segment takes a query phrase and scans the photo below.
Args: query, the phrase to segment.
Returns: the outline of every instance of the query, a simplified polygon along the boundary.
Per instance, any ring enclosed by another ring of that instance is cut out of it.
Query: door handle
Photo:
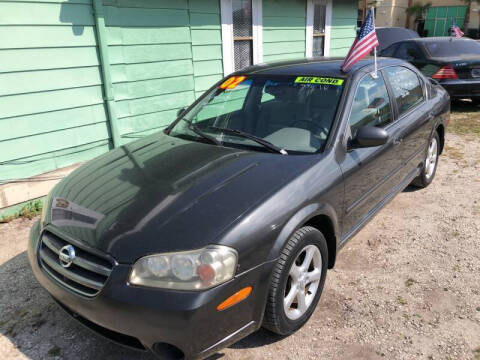
[[[394,145],[397,146],[395,145],[400,145],[403,141],[403,139],[401,138],[395,138],[393,142]]]

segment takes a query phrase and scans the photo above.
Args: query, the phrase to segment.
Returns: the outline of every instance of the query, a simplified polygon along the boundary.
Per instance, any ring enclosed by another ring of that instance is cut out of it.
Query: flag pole
[[[377,47],[374,47],[374,73],[373,71],[372,76],[375,80],[378,76],[377,57]],[[375,8],[373,5],[371,9],[372,13],[372,16],[374,24],[374,28],[375,26]]]

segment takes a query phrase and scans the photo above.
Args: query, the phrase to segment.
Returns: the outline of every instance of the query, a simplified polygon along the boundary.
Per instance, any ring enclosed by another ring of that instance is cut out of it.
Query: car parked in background
[[[434,37],[430,38],[423,38],[401,41],[391,45],[380,53],[381,56],[398,58],[409,62],[417,67],[426,76],[436,80],[445,88],[453,99],[470,98],[476,103],[480,104],[480,43],[474,40],[467,38],[443,37]]]
[[[69,314],[90,328],[113,340],[137,349],[150,350],[161,358],[178,359],[205,358],[263,326],[277,334],[288,335],[303,326],[313,313],[321,295],[328,270],[333,268],[338,251],[398,193],[411,183],[424,188],[432,182],[443,147],[450,106],[448,95],[441,87],[430,82],[412,65],[398,59],[379,59],[379,72],[373,76],[373,59],[361,60],[346,75],[340,69],[343,59],[302,60],[249,67],[217,83],[187,109],[165,130],[113,150],[85,164],[58,183],[48,196],[42,217],[32,228],[28,249],[29,262],[38,281]]]
[[[379,53],[394,43],[405,40],[417,38],[420,38],[419,34],[413,30],[401,27],[376,27],[376,32],[379,43],[377,50]]]

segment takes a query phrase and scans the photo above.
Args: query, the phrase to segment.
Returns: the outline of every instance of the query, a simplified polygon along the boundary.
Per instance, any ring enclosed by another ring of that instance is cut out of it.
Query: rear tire
[[[440,152],[440,139],[437,131],[435,131],[431,137],[427,149],[423,167],[420,174],[411,184],[420,188],[424,188],[431,184],[435,176]]]
[[[311,226],[305,226],[296,231],[285,246],[273,271],[263,323],[263,327],[279,335],[287,335],[293,333],[306,323],[316,308],[322,292],[326,277],[328,261],[328,250],[325,238],[321,232]]]

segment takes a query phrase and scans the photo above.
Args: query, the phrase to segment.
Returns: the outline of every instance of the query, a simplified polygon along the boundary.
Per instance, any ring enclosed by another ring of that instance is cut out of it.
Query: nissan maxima
[[[29,261],[37,279],[59,305],[81,323],[112,340],[137,349],[149,350],[161,358],[185,359],[204,358],[262,327],[281,335],[291,334],[304,325],[314,312],[322,292],[328,270],[334,267],[338,251],[398,193],[410,184],[424,188],[432,182],[443,147],[450,110],[448,94],[408,63],[395,59],[379,59],[377,73],[371,58],[360,61],[346,74],[340,71],[341,59],[323,59],[286,62],[255,66],[229,76],[215,85],[187,109],[181,109],[176,120],[164,130],[113,150],[87,163],[59,182],[48,195],[42,216],[31,230],[28,253]]]

